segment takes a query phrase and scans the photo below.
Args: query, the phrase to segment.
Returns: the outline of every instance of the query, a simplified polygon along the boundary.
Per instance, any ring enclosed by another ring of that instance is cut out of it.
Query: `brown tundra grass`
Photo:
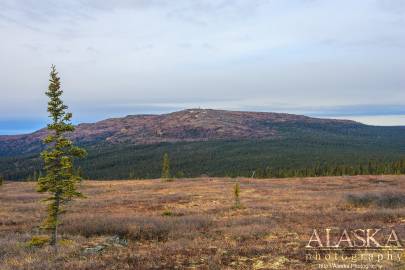
[[[234,181],[230,179],[184,179],[166,183],[158,180],[126,181],[85,181],[80,188],[87,198],[72,202],[67,208],[60,229],[60,253],[54,257],[48,245],[36,247],[28,244],[32,237],[40,237],[44,235],[38,228],[46,213],[45,206],[40,202],[42,195],[35,193],[35,183],[5,182],[0,188],[0,270],[23,269],[37,270],[52,269],[90,270],[109,269],[317,269],[317,262],[306,258],[306,246],[313,229],[336,228],[394,228],[399,235],[405,235],[405,208],[401,194],[405,194],[405,176],[356,176],[350,177],[295,178],[291,179],[239,179],[241,208],[234,208]],[[86,253],[85,249],[104,245],[113,235],[126,240],[126,245],[106,245],[100,252]],[[390,263],[385,269],[403,269],[401,263]],[[382,194],[390,194],[388,201],[384,199]]]

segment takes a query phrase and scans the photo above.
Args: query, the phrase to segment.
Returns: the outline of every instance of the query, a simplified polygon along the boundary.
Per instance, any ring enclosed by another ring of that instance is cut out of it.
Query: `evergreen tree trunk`
[[[54,250],[56,254],[57,252],[57,240],[58,226],[58,222],[60,206],[60,196],[58,192],[55,196],[55,200],[52,206],[53,210],[53,215],[52,219],[53,225],[51,231],[51,236],[50,245],[53,246],[54,246]]]

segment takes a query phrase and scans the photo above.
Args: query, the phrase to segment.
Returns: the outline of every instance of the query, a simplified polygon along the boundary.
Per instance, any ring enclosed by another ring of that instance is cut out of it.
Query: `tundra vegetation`
[[[361,199],[372,194],[382,199],[384,194],[394,194],[392,201],[397,201],[397,194],[405,194],[405,176],[368,176],[268,179],[239,178],[243,193],[243,208],[237,209],[231,207],[234,203],[232,192],[236,182],[230,178],[217,178],[179,179],[170,183],[157,180],[127,181],[83,181],[78,190],[87,196],[66,206],[66,214],[61,216],[59,253],[55,256],[49,256],[52,249],[47,243],[43,244],[39,232],[40,220],[46,216],[45,205],[39,202],[47,195],[35,192],[35,182],[8,182],[0,188],[0,270],[21,269],[40,270],[47,269],[89,270],[112,269],[315,269],[319,261],[307,256],[306,246],[315,228],[325,244],[325,228],[336,228],[331,233],[341,234],[341,230],[382,228],[381,239],[375,239],[380,243],[385,243],[387,236],[393,229],[401,240],[405,237],[404,217],[405,207],[402,203],[380,203],[375,198],[367,207],[353,203],[353,199],[348,200],[349,194]],[[403,269],[405,265],[401,262],[382,260],[383,269]],[[331,246],[337,241],[333,234]]]

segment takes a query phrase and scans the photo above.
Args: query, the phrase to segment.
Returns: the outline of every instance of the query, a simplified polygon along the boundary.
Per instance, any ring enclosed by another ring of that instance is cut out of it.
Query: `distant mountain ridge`
[[[206,109],[189,109],[171,113],[158,115],[130,115],[125,117],[108,119],[93,123],[78,124],[74,133],[69,137],[78,143],[94,143],[105,142],[114,144],[127,143],[140,145],[167,142],[183,142],[217,140],[254,139],[268,139],[283,136],[276,126],[282,124],[318,125],[351,126],[361,126],[362,124],[348,120],[321,119],[298,115],[282,113],[233,111]],[[47,135],[46,127],[30,134],[18,135],[6,135],[0,136],[0,156],[17,152],[21,154],[39,150],[42,146],[41,140]]]
[[[202,174],[216,176],[251,176],[254,170],[258,176],[268,176],[293,175],[297,172],[315,172],[321,168],[328,168],[328,173],[335,173],[349,174],[358,173],[371,162],[380,166],[400,160],[405,160],[405,127],[387,127],[371,126],[348,120],[321,119],[298,115],[279,113],[230,111],[205,109],[190,109],[171,113],[158,115],[132,115],[120,118],[113,118],[94,123],[79,124],[70,136],[76,143],[86,148],[89,154],[87,158],[75,161],[77,166],[81,167],[87,178],[99,179],[157,178],[161,176],[162,155],[169,153],[172,173],[179,177],[194,177]],[[9,136],[0,136],[0,174],[9,180],[34,179],[44,167],[38,153],[45,147],[41,140],[48,134],[45,128],[30,134]]]

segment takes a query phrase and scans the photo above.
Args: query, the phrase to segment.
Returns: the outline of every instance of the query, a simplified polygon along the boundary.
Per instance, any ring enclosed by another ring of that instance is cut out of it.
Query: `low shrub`
[[[27,243],[26,241],[26,246],[30,248],[37,247],[41,247],[48,243],[49,243],[49,237],[47,236],[33,236]]]
[[[374,193],[354,194],[350,194],[346,196],[346,201],[349,206],[356,207],[370,207],[372,206],[384,208],[397,208],[405,206],[405,195],[398,193],[386,192],[384,193]]]
[[[346,196],[346,201],[350,206],[357,207],[367,207],[369,206],[378,199],[375,194],[362,194],[358,195],[354,194],[350,194]]]
[[[174,216],[174,213],[173,212],[169,210],[165,210],[164,212],[163,210],[162,216]]]

